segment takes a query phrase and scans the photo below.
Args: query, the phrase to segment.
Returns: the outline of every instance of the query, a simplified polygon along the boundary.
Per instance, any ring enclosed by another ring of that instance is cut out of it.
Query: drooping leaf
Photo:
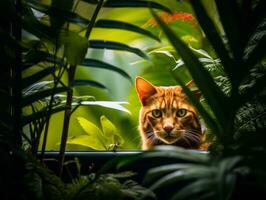
[[[106,89],[106,87],[102,84],[96,81],[89,80],[85,80],[77,79],[78,80],[74,80],[73,86],[86,86],[95,87],[103,89]]]
[[[114,20],[105,20],[101,19],[103,20],[98,20],[95,25],[95,27],[101,28],[105,28],[120,29],[126,30],[134,32],[141,34],[142,34],[151,38],[155,40],[160,41],[160,39],[155,35],[149,31],[146,30],[135,25],[129,24],[131,23],[122,22]]]
[[[54,68],[50,67],[48,68],[46,68],[26,78],[22,79],[22,87],[24,88],[28,87],[32,84],[37,82],[43,78],[47,76],[52,74],[54,70]]]
[[[186,169],[176,171],[172,173],[170,173],[158,180],[151,186],[151,189],[154,190],[158,188],[165,187],[175,183],[179,181],[182,181],[194,179],[206,179],[212,177],[212,169],[208,167],[204,166],[200,166],[197,168],[184,168]]]
[[[84,25],[88,25],[90,21],[82,17],[75,13],[71,12],[67,10],[62,9],[62,8],[45,5],[37,1],[35,1],[29,0],[31,1],[26,1],[27,5],[33,8],[50,16],[56,19],[61,19],[64,21],[66,21]]]
[[[229,53],[226,49],[224,44],[218,32],[215,27],[214,23],[212,22],[210,18],[207,14],[201,2],[202,1],[192,0],[191,3],[194,9],[197,16],[197,18],[208,39],[212,45],[222,62],[225,70],[231,79],[232,79],[232,70],[233,64],[232,60],[229,55]]]
[[[187,198],[192,196],[195,197],[192,195],[198,195],[200,192],[201,196],[204,191],[205,193],[211,191],[215,189],[215,182],[211,179],[205,179],[203,178],[196,181],[195,181],[181,189],[177,192],[175,194],[172,198],[171,196],[171,200],[180,200],[187,199]]]
[[[44,24],[38,21],[29,8],[26,8],[27,11],[21,19],[21,23],[23,27],[23,29],[29,32],[39,38],[41,38],[45,39],[49,41],[55,42],[55,34],[53,30],[50,26]]]
[[[78,135],[80,136],[76,136],[72,138],[68,138],[67,143],[67,144],[78,145],[79,145],[91,148],[95,150],[106,150],[105,146],[98,140],[98,138],[93,135]]]
[[[26,116],[22,116],[22,118],[21,122],[22,126],[26,125],[34,121],[47,116],[47,112],[48,113],[46,109],[45,110],[39,111]],[[65,106],[60,106],[56,108],[53,108],[50,113],[52,114],[57,113],[61,111],[65,110]]]
[[[24,97],[23,98],[21,104],[22,102],[22,106],[25,106],[36,101],[43,99],[47,97],[49,97],[52,95],[50,94],[57,93],[66,92],[67,89],[64,87],[57,87],[59,88],[44,89],[46,90],[39,91],[32,94],[28,95]]]
[[[60,35],[60,41],[64,46],[64,52],[67,59],[69,63],[73,65],[77,65],[81,63],[84,59],[87,51],[88,46],[88,42],[86,38],[84,37],[82,37],[76,33],[68,31],[69,32],[62,32]]]
[[[82,101],[78,104],[79,103],[74,103],[71,105],[81,105],[85,106],[90,105],[88,106],[95,105],[104,107],[118,110],[129,113],[130,115],[130,111],[123,106],[121,105],[124,104],[128,104],[128,102],[123,102],[107,101]]]
[[[92,67],[105,69],[113,71],[118,73],[129,80],[132,81],[130,75],[123,70],[117,67],[107,63],[103,62],[99,60],[93,59],[84,59],[84,60],[81,64],[81,66]]]
[[[200,165],[199,164],[181,163],[179,164],[173,164],[163,165],[149,169],[148,171],[145,175],[144,179],[144,183],[147,184],[148,182],[148,184],[153,182],[160,177],[161,177],[169,173],[171,173],[178,170],[188,168],[196,168]]]
[[[144,52],[137,48],[131,47],[127,45],[121,43],[109,41],[97,40],[90,40],[89,43],[89,48],[107,49],[115,50],[126,51],[131,52],[145,59],[148,59],[147,55]]]
[[[23,60],[22,66],[23,70],[25,70],[41,62],[47,62],[59,65],[60,66],[62,66],[64,63],[63,59],[60,58],[47,52],[37,50],[33,49],[35,50],[32,50],[26,54]]]

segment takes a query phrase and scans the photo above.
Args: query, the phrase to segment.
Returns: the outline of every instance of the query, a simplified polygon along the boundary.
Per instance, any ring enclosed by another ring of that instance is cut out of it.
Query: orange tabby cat
[[[200,149],[200,147],[203,136],[200,123],[194,107],[189,102],[187,97],[182,91],[182,87],[178,86],[164,87],[159,87],[155,86],[146,80],[140,77],[136,77],[136,89],[142,105],[139,116],[139,126],[142,142],[142,149],[145,150],[149,149],[156,145],[167,144],[183,147],[189,149]]]

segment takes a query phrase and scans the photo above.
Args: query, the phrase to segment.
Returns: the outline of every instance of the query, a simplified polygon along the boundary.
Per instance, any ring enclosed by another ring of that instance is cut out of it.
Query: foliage
[[[244,199],[260,195],[265,195],[265,162],[260,160],[265,156],[265,90],[266,84],[261,80],[265,78],[265,30],[265,13],[261,10],[265,9],[265,4],[260,1],[246,3],[242,1],[215,1],[218,12],[224,32],[218,32],[201,1],[193,0],[191,2],[199,22],[207,38],[215,52],[215,56],[210,56],[204,52],[187,46],[181,38],[177,36],[171,28],[152,10],[153,15],[172,45],[182,60],[176,61],[177,57],[168,51],[161,52],[173,60],[178,68],[184,63],[191,76],[201,91],[208,107],[197,101],[191,91],[184,85],[183,74],[179,74],[177,69],[172,75],[182,87],[209,127],[216,138],[210,150],[210,154],[204,163],[198,157],[205,157],[197,152],[189,152],[169,147],[144,153],[139,157],[125,159],[117,166],[122,166],[139,160],[144,161],[148,158],[158,159],[167,158],[181,158],[172,164],[162,165],[150,169],[146,175],[146,182],[152,183],[151,187],[158,193],[163,192],[170,195],[172,199]],[[164,192],[167,187],[175,189],[181,187],[178,191]],[[219,70],[218,77],[212,69],[218,66]],[[216,63],[212,66],[206,66],[206,63]],[[242,188],[237,188],[239,181]],[[246,191],[245,185],[251,186]],[[186,162],[180,163],[180,159]],[[257,191],[253,193],[249,191]]]
[[[82,117],[78,117],[77,119],[80,125],[83,129],[85,131],[86,135],[80,135],[75,137],[69,138],[68,139],[67,144],[70,145],[79,145],[87,147],[94,150],[114,150],[122,148],[124,141],[123,139],[117,131],[117,129],[113,123],[106,117],[105,116],[101,116],[100,120],[101,124],[101,129],[91,122]]]
[[[69,199],[89,199],[98,200],[113,199],[117,200],[128,199],[142,199],[143,196],[146,195],[153,199],[155,198],[154,194],[146,188],[139,185],[134,181],[129,179],[136,174],[129,172],[123,172],[115,174],[103,174],[98,177],[94,174],[87,176],[82,176],[78,179],[73,181],[73,183],[67,186],[68,195]]]

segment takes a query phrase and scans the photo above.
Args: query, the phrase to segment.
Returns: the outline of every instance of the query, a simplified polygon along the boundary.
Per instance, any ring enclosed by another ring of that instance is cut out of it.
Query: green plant
[[[113,199],[117,200],[128,199],[136,199],[134,200],[141,199],[145,195],[150,197],[150,199],[155,199],[155,195],[148,189],[143,187],[132,180],[129,179],[136,174],[129,172],[121,172],[123,173],[109,174],[103,174],[98,176],[94,174],[87,176],[82,176],[74,181],[66,187],[68,192],[68,199],[87,199],[98,200]]]
[[[172,45],[183,61],[206,101],[210,109],[208,109],[195,99],[194,95],[185,85],[182,78],[183,74],[173,73],[173,76],[182,87],[216,138],[210,149],[210,156],[197,155],[200,152],[190,152],[169,147],[145,153],[138,158],[130,158],[123,161],[118,166],[128,164],[139,159],[143,161],[147,158],[159,159],[166,158],[175,158],[179,161],[169,165],[159,165],[159,167],[149,169],[145,180],[154,184],[150,187],[159,191],[172,186],[175,193],[171,190],[170,199],[245,199],[265,195],[265,163],[262,159],[266,154],[265,145],[266,130],[265,121],[265,80],[265,30],[265,4],[261,1],[216,1],[215,2],[225,35],[221,35],[217,30],[201,1],[193,0],[191,2],[199,22],[208,40],[215,51],[217,57],[220,61],[222,73],[227,83],[227,90],[221,87],[211,72],[206,69],[203,62],[195,54],[195,50],[188,47],[163,21],[152,9],[153,15]],[[191,163],[187,164],[180,164],[180,160]],[[182,189],[176,191],[177,186]]]
[[[81,117],[78,117],[77,119],[80,125],[86,133],[87,134],[77,136],[72,138],[68,138],[67,143],[69,145],[79,145],[87,147],[94,150],[112,150],[121,149],[124,142],[124,140],[117,131],[117,129],[113,123],[107,118],[105,116],[101,116],[100,120],[101,124],[101,129],[91,122]]]
[[[0,127],[1,159],[5,164],[1,166],[1,176],[0,180],[1,188],[6,188],[3,199],[65,199],[63,185],[61,180],[28,154],[36,156],[40,145],[42,148],[42,157],[45,152],[50,121],[52,115],[61,111],[65,111],[64,126],[62,132],[62,139],[60,151],[60,174],[62,174],[65,148],[71,114],[81,105],[98,105],[125,110],[119,102],[96,102],[94,98],[78,97],[74,96],[73,92],[75,86],[90,86],[102,89],[107,88],[102,84],[94,80],[75,79],[76,68],[82,67],[106,69],[121,75],[130,81],[130,76],[123,70],[115,66],[93,58],[85,58],[87,49],[105,49],[131,52],[143,58],[147,58],[146,54],[139,49],[118,42],[108,41],[104,38],[100,40],[94,40],[90,38],[92,30],[97,28],[125,30],[143,35],[158,40],[158,38],[149,32],[137,26],[128,23],[112,20],[97,19],[97,15],[102,8],[145,7],[152,7],[168,11],[170,10],[157,3],[146,1],[105,1],[101,0],[71,1],[52,0],[48,5],[42,1],[28,0],[17,1],[9,0],[1,3],[1,24],[0,35],[1,45],[0,49],[1,55],[1,61],[4,65],[1,75],[1,94]],[[81,1],[90,5],[91,20],[80,16],[76,9]],[[136,185],[123,185],[125,190]]]
[[[138,33],[156,40],[160,40],[151,33],[137,26],[125,22],[106,19],[98,19],[98,15],[101,10],[106,7],[112,8],[123,7],[151,7],[169,11],[169,9],[157,3],[146,1],[132,1],[128,2],[116,1],[85,1],[92,9],[91,15],[89,20],[81,16],[77,9],[79,5],[80,1],[76,2],[70,0],[65,3],[59,0],[55,0],[49,5],[36,1],[22,1],[22,21],[23,29],[28,32],[22,40],[26,47],[23,56],[23,74],[24,76],[22,85],[25,90],[22,102],[26,116],[22,119],[23,130],[30,133],[23,134],[25,140],[30,145],[32,152],[36,154],[40,142],[41,134],[43,134],[42,151],[42,156],[45,152],[51,115],[64,110],[63,126],[60,147],[60,165],[63,166],[65,148],[69,130],[70,119],[73,113],[79,106],[90,105],[98,105],[123,110],[119,103],[114,102],[94,101],[94,97],[74,96],[74,88],[81,86],[85,86],[96,87],[102,89],[106,88],[103,84],[93,80],[74,78],[78,68],[82,67],[106,69],[117,73],[129,80],[131,80],[130,76],[123,70],[113,65],[92,57],[86,57],[87,49],[105,49],[131,52],[147,60],[146,54],[138,48],[131,47],[122,43],[100,39],[95,40],[90,38],[92,31],[96,28],[126,30],[132,32]],[[50,81],[41,81],[45,77],[49,77]],[[61,94],[65,92],[65,96]]]

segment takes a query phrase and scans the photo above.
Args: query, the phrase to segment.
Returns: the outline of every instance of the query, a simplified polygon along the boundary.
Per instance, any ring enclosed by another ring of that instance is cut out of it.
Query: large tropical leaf
[[[38,120],[42,118],[47,117],[47,113],[49,112],[45,109],[37,112],[35,112],[29,115],[24,116],[23,115],[21,120],[22,126],[24,126],[36,120]],[[60,112],[65,110],[65,106],[59,106],[55,108],[53,108],[50,112],[50,114],[52,114]]]
[[[202,1],[192,0],[191,3],[194,9],[197,16],[197,18],[208,39],[211,43],[217,54],[223,64],[225,70],[230,78],[232,79],[232,68],[234,64],[230,56],[229,57],[229,53],[225,47],[225,46],[214,24],[210,18],[207,14],[201,2]]]
[[[109,108],[121,111],[126,112],[130,114],[130,111],[123,106],[123,104],[128,104],[128,102],[124,102],[108,101],[81,101],[77,103],[77,102],[72,103],[72,105],[77,105],[88,106],[92,106],[94,105],[103,107],[108,108]]]
[[[26,1],[26,3],[29,7],[33,8],[50,16],[54,18],[54,20],[59,19],[61,19],[65,21],[72,22],[77,24],[88,25],[90,21],[82,17],[77,14],[61,8],[57,7],[49,6],[41,3],[37,1],[31,0],[30,1]]]
[[[30,76],[23,79],[22,80],[22,87],[25,88],[26,88],[40,80],[45,77],[49,75],[52,75],[53,71],[54,73],[54,68],[52,67],[48,67],[50,68],[46,68]]]
[[[149,31],[146,30],[139,27],[135,25],[129,24],[131,23],[122,22],[114,20],[105,20],[101,19],[103,20],[98,20],[95,25],[95,27],[102,28],[108,28],[115,29],[126,30],[134,32],[141,34],[142,34],[158,41],[160,41],[160,39],[155,35]]]
[[[145,59],[148,59],[147,55],[142,51],[140,49],[128,46],[128,45],[116,42],[109,41],[97,40],[90,40],[89,43],[89,48],[107,49],[118,50],[131,52]]]
[[[66,92],[67,89],[64,87],[59,87],[57,88],[46,89],[32,94],[31,94],[24,97],[23,98],[21,103],[23,107],[24,106],[25,106],[39,100],[44,99],[44,98],[49,97],[53,94],[57,93]]]
[[[231,50],[233,54],[236,59],[240,59],[242,56],[244,48],[243,43],[243,36],[242,38],[243,33],[240,33],[242,27],[240,27],[241,23],[237,13],[239,12],[239,7],[238,9],[237,1],[222,1],[216,0],[215,3],[216,1],[217,8],[219,12],[219,16],[221,21],[229,43]],[[239,66],[234,66],[234,68],[237,68],[241,66]]]

